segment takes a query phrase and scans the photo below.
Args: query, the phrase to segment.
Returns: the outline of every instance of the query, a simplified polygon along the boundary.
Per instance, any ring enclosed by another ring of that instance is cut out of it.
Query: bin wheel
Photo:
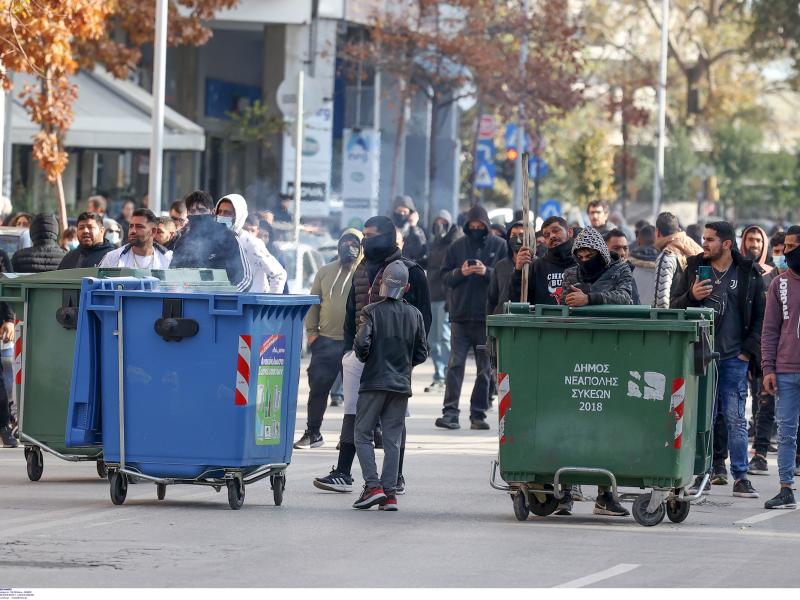
[[[691,506],[690,501],[683,502],[676,500],[669,500],[666,504],[666,515],[669,520],[674,523],[681,523],[686,520],[689,514]]]
[[[41,450],[37,447],[26,447],[24,452],[26,460],[27,472],[30,481],[35,482],[40,480],[43,473],[43,456]]]
[[[108,476],[108,468],[102,459],[96,461],[96,467],[98,476],[102,479],[106,479]]]
[[[524,493],[521,490],[512,495],[512,500],[515,517],[516,517],[518,521],[525,521],[528,519],[530,512],[526,502]]]
[[[655,512],[649,513],[647,509],[651,497],[651,493],[639,495],[634,502],[632,508],[632,513],[635,520],[638,524],[647,527],[651,527],[657,525],[663,521],[666,511],[664,503],[659,505]]]
[[[166,495],[166,484],[162,484],[160,483],[155,485],[157,485],[157,496],[158,500],[164,500]]]
[[[543,517],[549,516],[557,510],[560,501],[551,494],[546,494],[544,502],[541,502],[535,495],[536,490],[529,489],[530,507],[531,512],[538,516]],[[545,490],[552,490],[552,485],[545,485]]]
[[[278,474],[270,477],[271,488],[273,492],[274,505],[281,506],[282,504],[286,480],[286,476],[283,474]]]
[[[229,506],[233,510],[238,510],[243,506],[245,495],[245,488],[243,483],[240,478],[235,478],[227,480],[227,486]]]
[[[110,495],[113,505],[122,505],[125,501],[127,495],[128,483],[126,474],[115,471],[109,476],[110,486]]]

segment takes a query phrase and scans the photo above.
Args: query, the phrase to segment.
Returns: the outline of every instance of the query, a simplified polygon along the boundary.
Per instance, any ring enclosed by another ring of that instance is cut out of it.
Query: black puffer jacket
[[[612,253],[612,263],[594,282],[590,283],[583,281],[578,266],[571,267],[564,272],[563,288],[565,296],[570,293],[570,286],[576,286],[589,296],[589,305],[633,305],[633,278],[629,264],[619,259],[616,253]]]
[[[423,363],[427,359],[428,351],[426,340],[426,331],[422,315],[417,308],[403,300],[385,299],[368,305],[362,309],[360,321],[354,343],[354,351],[358,359],[365,364],[361,378],[360,391],[385,391],[412,396],[411,379],[412,367]]]
[[[58,266],[58,270],[81,268],[92,268],[98,266],[106,254],[115,249],[115,246],[109,242],[104,240],[102,243],[86,248],[80,246],[76,249],[69,252],[65,255]]]
[[[50,214],[40,213],[34,217],[30,227],[31,247],[19,249],[12,258],[12,269],[18,273],[36,273],[57,270],[66,253],[58,244],[59,226],[55,217]]]

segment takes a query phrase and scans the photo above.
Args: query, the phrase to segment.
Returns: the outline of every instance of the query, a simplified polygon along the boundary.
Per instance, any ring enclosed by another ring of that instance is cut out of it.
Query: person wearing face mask
[[[310,391],[308,399],[307,426],[302,436],[293,446],[297,449],[317,448],[325,443],[320,431],[326,408],[327,398],[342,369],[342,356],[344,352],[344,324],[347,300],[351,290],[353,274],[362,260],[361,242],[363,235],[359,230],[350,228],[344,231],[337,245],[337,259],[322,267],[316,274],[309,293],[320,297],[320,304],[311,307],[305,318],[305,324],[311,356],[311,361],[307,371]]]
[[[275,257],[271,255],[263,241],[252,235],[243,228],[248,217],[248,210],[246,200],[240,194],[229,194],[218,201],[215,209],[216,221],[235,233],[238,242],[246,260],[252,271],[253,282],[249,290],[253,293],[269,293],[278,294],[283,293],[287,280],[287,272]]]
[[[424,230],[416,224],[418,216],[413,200],[408,196],[398,196],[393,203],[391,217],[395,226],[400,232],[403,238],[402,251],[403,257],[413,260],[423,267],[427,269],[428,253],[428,246]]]
[[[180,236],[175,245],[171,268],[198,268],[225,269],[229,280],[241,292],[250,290],[253,278],[251,268],[234,232],[223,224],[216,221],[212,211],[214,204],[212,197],[206,192],[198,190],[189,194],[185,199],[188,213],[188,231]]]
[[[70,226],[61,232],[59,239],[59,246],[66,252],[76,249],[79,245],[76,226]]]
[[[168,269],[172,258],[172,252],[155,242],[153,232],[156,222],[156,215],[148,209],[143,208],[134,210],[129,221],[129,230],[128,243],[117,249],[112,251],[105,255],[99,266],[138,269]]]
[[[448,250],[453,243],[463,235],[462,229],[455,224],[450,213],[446,210],[441,210],[432,224],[427,269],[427,274],[431,300],[432,323],[427,341],[434,366],[433,382],[424,389],[426,393],[444,390],[446,369],[450,354],[450,345],[451,329],[446,304],[448,288],[443,285],[441,274],[441,268]]]
[[[509,301],[511,297],[513,280],[515,268],[516,255],[523,246],[524,234],[524,224],[520,220],[511,224],[507,236],[508,256],[499,261],[495,266],[490,282],[487,300],[487,314],[503,314],[505,303]]]
[[[105,235],[105,239],[116,248],[119,248],[123,240],[123,234],[122,229],[119,223],[113,219],[108,218],[104,218]],[[130,243],[131,239],[126,236],[125,240]],[[131,237],[134,237],[131,233]]]
[[[534,261],[532,250],[523,246],[516,255],[510,299],[514,302],[521,302],[522,270],[525,264],[531,264],[528,282],[528,303],[533,304],[564,304],[563,281],[565,271],[576,264],[572,254],[573,244],[573,230],[562,217],[551,216],[542,223],[542,233],[547,251],[541,259]]]
[[[380,291],[383,270],[395,260],[402,260],[409,272],[408,284],[410,285],[403,298],[418,309],[422,315],[427,336],[431,326],[431,306],[427,279],[424,270],[415,262],[402,256],[396,241],[396,230],[392,220],[384,216],[374,216],[364,223],[362,246],[364,257],[355,270],[347,299],[344,322],[342,364],[344,399],[344,417],[341,431],[337,464],[328,475],[314,479],[313,485],[319,489],[343,493],[352,491],[353,481],[351,470],[356,453],[355,442],[355,416],[361,378],[364,367],[353,351],[354,340],[361,312],[365,306],[380,299]],[[405,441],[404,429],[400,453],[400,465],[396,494],[403,494],[405,487],[403,475],[403,465]]]
[[[59,224],[53,214],[40,213],[34,217],[30,227],[32,246],[18,250],[14,255],[11,262],[14,272],[21,273],[36,273],[56,270],[66,253],[58,246]]]
[[[451,353],[447,371],[442,416],[434,421],[437,427],[448,429],[459,429],[459,403],[468,353],[471,348],[474,352],[477,370],[477,376],[470,399],[470,420],[472,429],[483,430],[490,429],[485,417],[489,406],[490,368],[488,356],[485,351],[486,335],[486,309],[489,286],[495,265],[509,253],[505,240],[490,234],[490,224],[486,210],[478,204],[469,210],[464,228],[465,236],[452,244],[448,251],[441,270],[442,279],[449,292],[448,303],[451,325]]]

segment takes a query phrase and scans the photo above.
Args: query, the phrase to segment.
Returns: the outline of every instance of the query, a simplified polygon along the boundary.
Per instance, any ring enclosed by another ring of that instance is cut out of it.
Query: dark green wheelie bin
[[[499,454],[492,468],[492,486],[511,493],[517,519],[526,520],[531,511],[543,517],[554,512],[566,484],[594,484],[608,486],[617,495],[617,485],[651,490],[635,496],[632,513],[638,523],[648,526],[659,524],[666,514],[673,522],[682,522],[688,515],[691,497],[686,491],[696,474],[704,474],[710,465],[714,375],[713,358],[713,311],[705,309],[668,310],[637,306],[596,306],[573,309],[563,306],[508,304],[506,313],[488,317],[488,351],[497,377],[499,405]],[[497,483],[497,471],[505,483]]]

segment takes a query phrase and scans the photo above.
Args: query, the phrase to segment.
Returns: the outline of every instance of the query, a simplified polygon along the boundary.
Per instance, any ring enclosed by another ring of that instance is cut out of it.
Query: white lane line
[[[794,512],[799,509],[780,509],[776,510],[769,510],[735,522],[733,523],[736,525],[751,525],[771,519],[785,514]]]
[[[576,588],[585,587],[613,577],[627,573],[639,567],[639,564],[620,564],[611,568],[595,573],[555,586],[555,588]]]

